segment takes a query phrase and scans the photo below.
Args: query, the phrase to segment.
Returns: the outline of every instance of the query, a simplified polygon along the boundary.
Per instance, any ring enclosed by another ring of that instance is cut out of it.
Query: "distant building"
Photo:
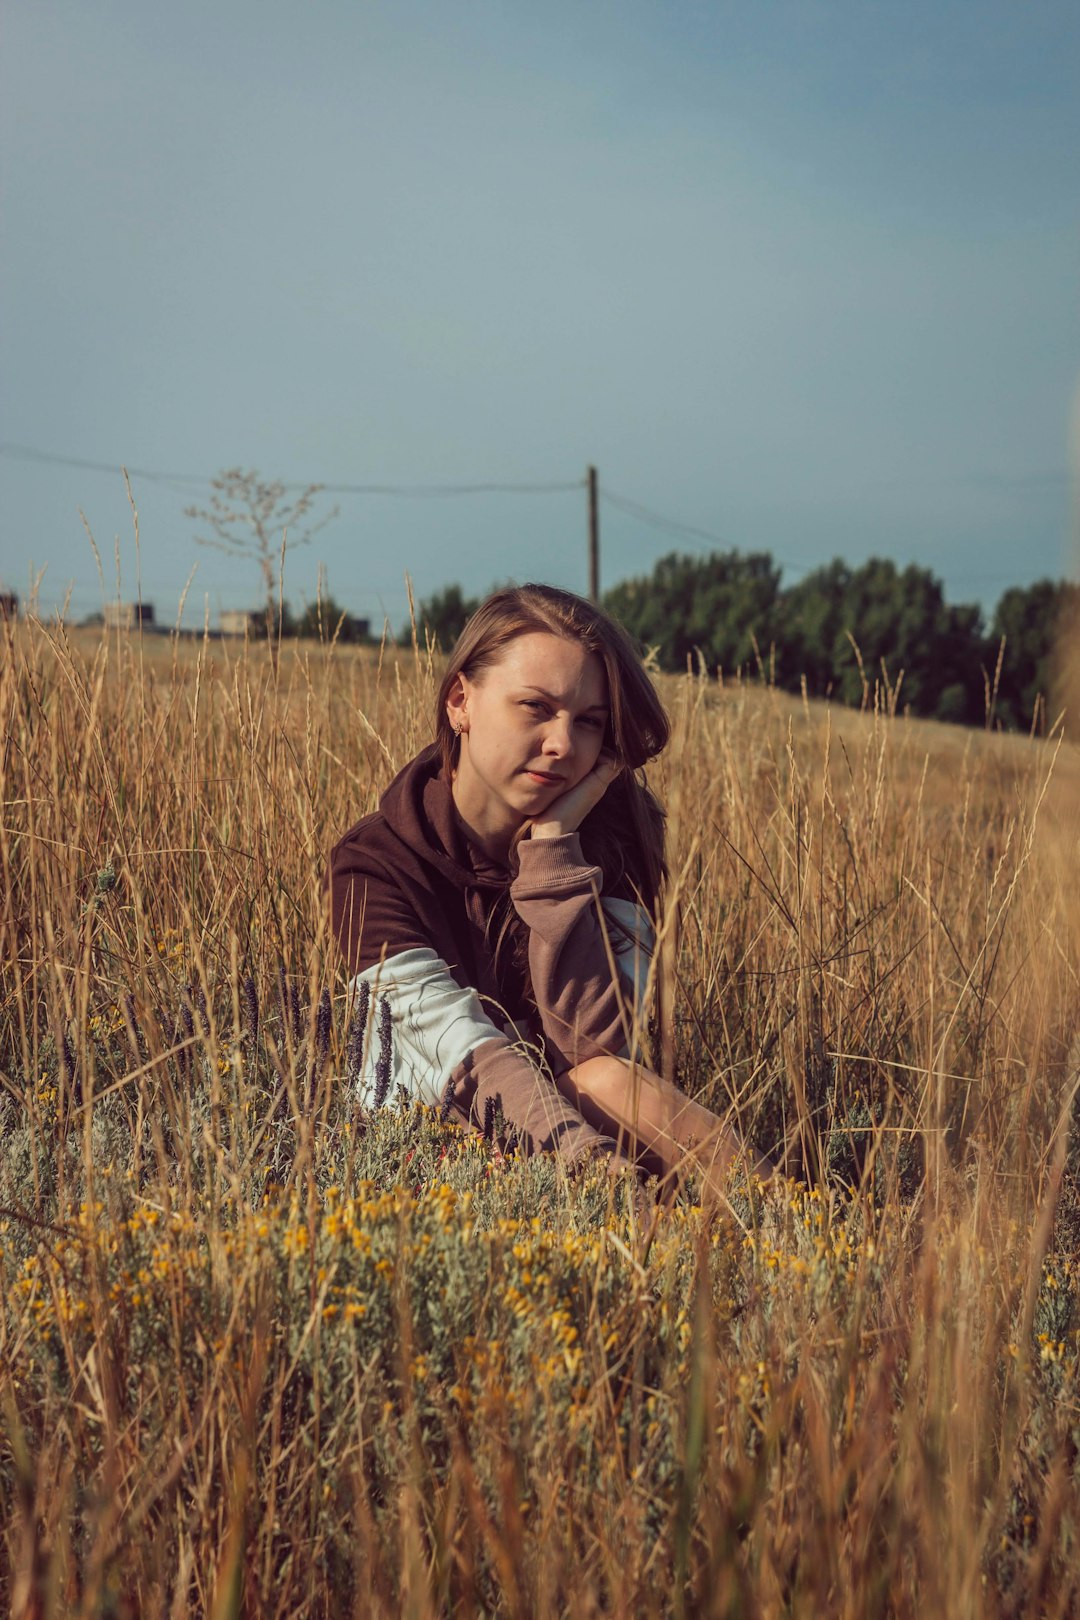
[[[219,616],[219,628],[222,635],[231,636],[264,635],[266,630],[266,610],[223,610]]]
[[[132,629],[138,627],[152,627],[155,623],[154,606],[148,602],[124,602],[116,601],[104,603],[104,625],[111,629]]]
[[[15,621],[18,617],[19,599],[16,593],[10,592],[0,592],[0,621]]]

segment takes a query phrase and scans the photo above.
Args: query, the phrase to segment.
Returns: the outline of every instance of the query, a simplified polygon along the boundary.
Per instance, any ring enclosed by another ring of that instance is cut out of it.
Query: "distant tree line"
[[[860,705],[879,687],[901,711],[958,722],[1044,729],[1056,649],[1067,623],[1080,635],[1080,586],[1047,580],[1005,591],[987,628],[979,606],[946,604],[942,583],[928,569],[873,558],[855,569],[837,559],[784,590],[779,567],[769,554],[730,551],[703,556],[671,554],[658,561],[651,575],[624,581],[606,593],[602,603],[670,672],[699,667],[724,676],[756,671],[785,688]],[[229,468],[214,478],[209,506],[186,509],[203,530],[197,541],[255,563],[265,599],[264,620],[269,637],[294,635],[365,641],[367,626],[327,596],[296,617],[281,598],[281,570],[286,549],[306,544],[335,514],[312,518],[322,486],[310,485],[298,494],[280,481],[266,481],[255,469]],[[479,601],[465,597],[459,584],[449,584],[418,605],[416,629],[448,651]],[[406,644],[414,635],[411,618],[400,633]]]
[[[651,575],[622,581],[603,596],[603,606],[654,654],[661,670],[704,669],[714,675],[759,674],[783,688],[858,706],[872,697],[876,684],[900,712],[971,724],[993,723],[1008,729],[1046,729],[1056,645],[1068,622],[1080,629],[1080,586],[1048,580],[1004,592],[987,627],[979,606],[947,604],[942,583],[929,569],[874,558],[855,568],[837,559],[783,589],[780,568],[768,554],[730,552],[699,556],[672,553],[658,561]],[[453,583],[418,604],[418,626],[448,650],[478,603]]]
[[[367,620],[357,618],[340,605],[333,596],[326,596],[315,602],[309,603],[297,615],[287,601],[282,601],[279,615],[277,603],[273,607],[270,623],[270,633],[276,636],[320,639],[327,642],[335,640],[343,644],[360,644],[370,641]]]

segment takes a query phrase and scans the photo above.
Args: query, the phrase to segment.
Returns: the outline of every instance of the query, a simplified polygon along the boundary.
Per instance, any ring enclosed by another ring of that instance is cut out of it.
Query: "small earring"
[[[452,728],[455,736],[460,738],[462,731],[462,727],[460,723],[455,723]]]

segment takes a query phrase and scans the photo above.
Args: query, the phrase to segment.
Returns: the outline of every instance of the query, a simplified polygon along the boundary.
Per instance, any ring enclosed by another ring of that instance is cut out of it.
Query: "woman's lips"
[[[547,786],[559,785],[564,780],[560,777],[547,775],[547,774],[529,770],[526,772],[533,780],[539,784]]]

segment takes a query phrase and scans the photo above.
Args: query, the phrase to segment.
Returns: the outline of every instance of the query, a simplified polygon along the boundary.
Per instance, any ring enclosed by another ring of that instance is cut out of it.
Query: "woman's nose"
[[[561,758],[571,753],[573,749],[573,742],[570,722],[562,720],[552,720],[547,729],[544,742],[544,751],[551,756]]]

